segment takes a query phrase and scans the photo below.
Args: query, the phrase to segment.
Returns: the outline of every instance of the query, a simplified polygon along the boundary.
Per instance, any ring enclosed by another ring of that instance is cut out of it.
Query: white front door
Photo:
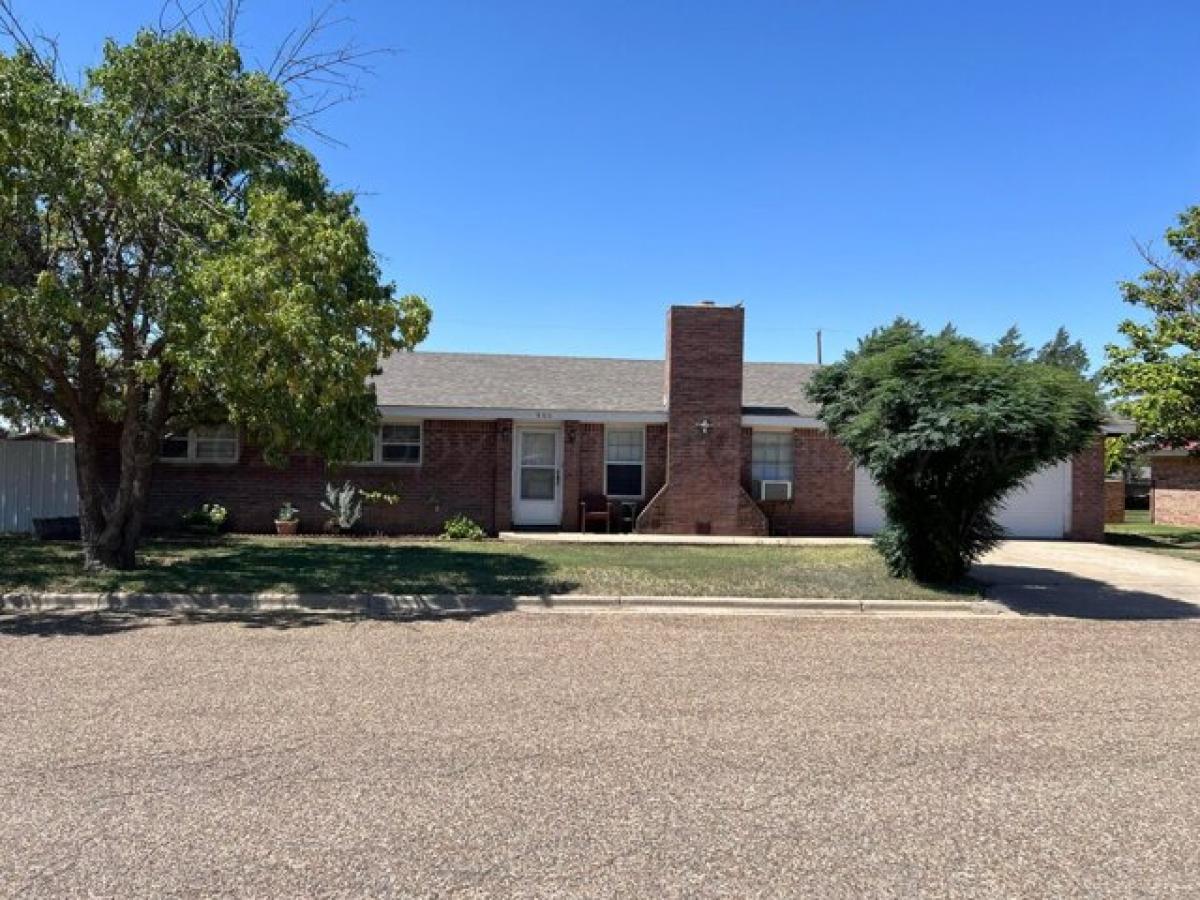
[[[515,430],[513,488],[513,521],[515,525],[560,525],[562,505],[561,480],[561,431],[557,428],[516,426]]]

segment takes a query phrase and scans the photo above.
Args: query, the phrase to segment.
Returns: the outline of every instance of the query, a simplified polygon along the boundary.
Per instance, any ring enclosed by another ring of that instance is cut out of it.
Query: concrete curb
[[[864,601],[853,599],[589,595],[567,594],[536,596],[476,595],[332,594],[233,593],[217,594],[149,593],[57,593],[17,592],[0,594],[0,613],[30,613],[72,611],[170,612],[295,612],[361,614],[380,617],[421,618],[464,617],[510,611],[604,611],[802,615],[872,615],[881,616],[1014,615],[1002,605],[988,600],[938,601]]]

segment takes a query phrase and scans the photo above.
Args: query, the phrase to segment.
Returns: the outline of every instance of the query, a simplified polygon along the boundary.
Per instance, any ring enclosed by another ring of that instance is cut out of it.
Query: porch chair
[[[587,532],[589,522],[604,522],[605,532],[610,534],[612,526],[612,505],[605,495],[592,494],[582,497],[580,505],[580,532]]]

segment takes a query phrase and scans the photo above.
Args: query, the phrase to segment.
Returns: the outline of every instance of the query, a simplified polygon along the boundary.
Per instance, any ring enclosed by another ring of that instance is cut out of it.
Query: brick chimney
[[[638,518],[637,531],[651,533],[708,534],[767,534],[766,518],[741,485],[742,453],[741,417],[742,403],[744,310],[740,307],[722,307],[706,301],[692,306],[673,306],[668,310],[665,385],[668,420],[666,482]]]

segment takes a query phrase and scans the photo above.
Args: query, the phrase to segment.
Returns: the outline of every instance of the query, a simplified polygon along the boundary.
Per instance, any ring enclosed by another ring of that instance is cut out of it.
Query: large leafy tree
[[[0,58],[0,402],[10,415],[65,423],[74,435],[85,559],[88,566],[134,566],[154,458],[168,423],[224,419],[238,426],[276,459],[297,448],[342,460],[364,449],[377,411],[369,379],[381,355],[417,344],[426,334],[430,312],[420,297],[399,297],[381,276],[352,194],[331,189],[316,160],[294,137],[297,113],[287,67],[272,73],[250,69],[230,39],[204,37],[186,28],[170,32],[143,30],[128,45],[106,42],[102,61],[77,86],[62,78],[53,59],[25,40]],[[117,472],[104,473],[100,451],[105,432],[120,434]],[[309,54],[299,66],[320,62],[328,75],[336,58]]]
[[[1003,497],[1037,469],[1069,457],[1095,440],[1104,409],[1093,385],[1067,366],[1029,361],[1012,352],[1011,338],[996,352],[949,329],[932,336],[910,321],[898,320],[891,326],[872,332],[840,361],[817,372],[809,389],[830,432],[847,448],[857,464],[866,467],[881,489],[888,522],[876,541],[892,574],[930,582],[950,582],[963,577],[974,560],[1004,536],[994,516]]]
[[[1120,284],[1123,299],[1148,314],[1148,318],[1124,320],[1118,328],[1127,343],[1107,346],[1108,362],[1103,373],[1117,394],[1116,410],[1135,419],[1139,430],[1139,442],[1174,447],[1193,445],[1200,440],[1200,206],[1191,207],[1180,216],[1176,226],[1166,231],[1167,253],[1161,257],[1145,250],[1143,254],[1149,267],[1137,280]]]
[[[1018,327],[1014,324],[1001,337],[997,342],[991,345],[991,351],[994,355],[1011,359],[1020,362],[1030,361],[1057,366],[1073,371],[1082,376],[1086,375],[1090,365],[1089,357],[1081,341],[1073,340],[1065,327],[1060,326],[1052,339],[1044,344],[1036,352],[1025,341]]]

